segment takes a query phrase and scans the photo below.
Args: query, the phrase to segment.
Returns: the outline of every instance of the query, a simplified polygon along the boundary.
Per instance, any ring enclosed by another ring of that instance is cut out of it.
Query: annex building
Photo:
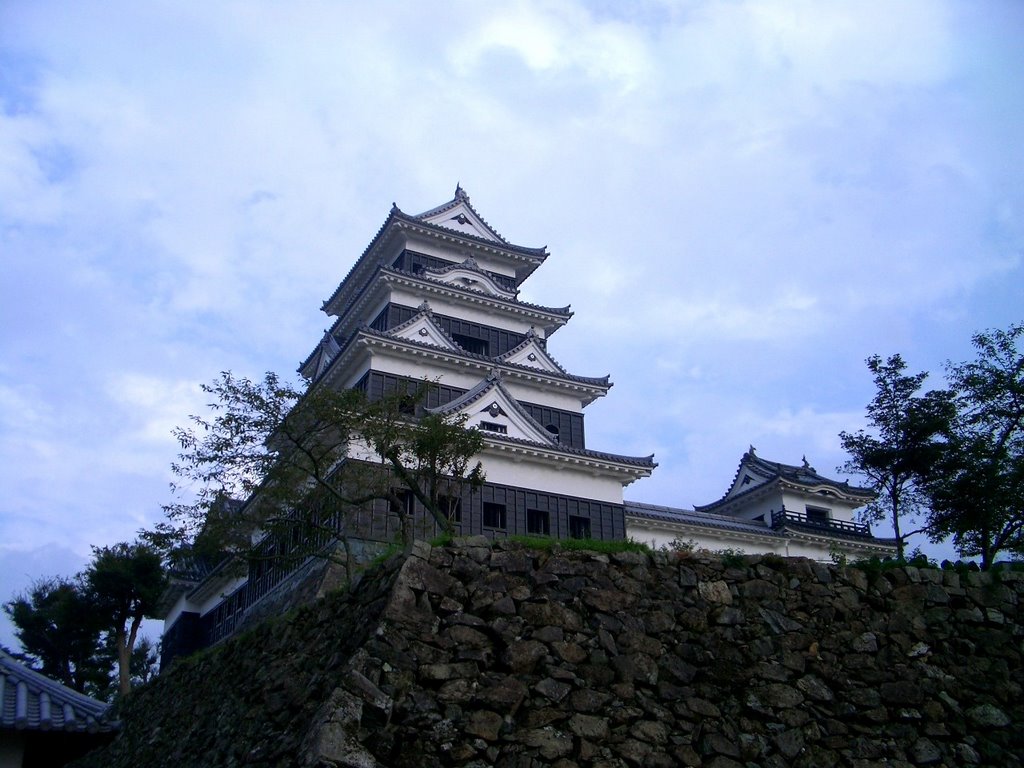
[[[485,486],[458,499],[455,527],[461,535],[613,539],[630,537],[658,546],[674,541],[692,541],[700,546],[805,555],[824,560],[837,545],[859,553],[886,548],[852,520],[852,510],[871,499],[868,493],[819,476],[810,469],[765,462],[748,451],[728,493],[721,500],[692,511],[623,501],[623,489],[655,470],[654,456],[627,456],[587,445],[584,409],[610,390],[610,378],[570,372],[558,362],[552,337],[573,317],[569,307],[545,307],[520,300],[520,288],[548,258],[548,249],[511,244],[477,212],[460,185],[450,201],[414,216],[393,206],[382,226],[322,307],[333,323],[298,368],[312,386],[362,389],[372,399],[432,381],[426,405],[433,412],[463,416],[483,437]],[[288,574],[262,568],[258,574],[230,575],[228,569],[194,573],[180,579],[165,601],[165,647],[198,648],[225,636],[247,611]],[[377,543],[397,540],[399,521],[381,506],[369,509],[359,524],[360,536]],[[418,515],[427,539],[435,532],[412,498],[410,512]]]

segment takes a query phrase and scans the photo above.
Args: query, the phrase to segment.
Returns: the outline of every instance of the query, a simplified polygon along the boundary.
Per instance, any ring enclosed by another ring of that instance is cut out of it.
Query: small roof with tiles
[[[119,723],[103,719],[109,705],[78,692],[44,675],[29,668],[4,651],[0,650],[0,727],[5,729],[55,731],[88,732],[92,733],[113,731],[119,727]]]
[[[835,480],[818,474],[805,457],[801,465],[792,465],[766,460],[756,455],[755,448],[751,446],[742,457],[730,488],[722,498],[706,505],[695,505],[696,511],[711,511],[721,508],[768,486],[780,486],[811,493],[824,493],[855,504],[867,504],[877,496],[871,489],[851,485],[846,481]]]

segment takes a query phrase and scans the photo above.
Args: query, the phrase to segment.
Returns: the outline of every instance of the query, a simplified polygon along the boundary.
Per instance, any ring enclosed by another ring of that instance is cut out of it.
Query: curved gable
[[[490,275],[479,267],[474,259],[468,258],[464,262],[441,269],[424,269],[424,275],[442,283],[472,290],[507,299],[512,299],[516,298],[516,292],[503,287]]]

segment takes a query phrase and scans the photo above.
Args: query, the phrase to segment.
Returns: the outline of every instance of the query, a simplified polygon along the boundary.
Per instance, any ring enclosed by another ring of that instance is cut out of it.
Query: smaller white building
[[[717,501],[689,510],[625,501],[627,537],[656,548],[678,543],[709,550],[735,550],[749,554],[766,553],[826,560],[836,557],[854,559],[895,556],[896,540],[875,538],[868,525],[856,522],[854,512],[875,499],[873,491],[819,475],[805,458],[801,465],[789,465],[759,458],[752,445],[742,458],[732,484],[724,496]]]

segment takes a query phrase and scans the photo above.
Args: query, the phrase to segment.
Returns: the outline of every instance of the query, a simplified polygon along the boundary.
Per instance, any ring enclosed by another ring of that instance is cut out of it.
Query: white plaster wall
[[[854,510],[858,507],[853,507],[849,503],[835,497],[816,494],[802,494],[787,490],[783,495],[787,511],[802,513],[806,513],[806,507],[810,506],[821,509],[828,509],[830,513],[829,517],[834,520],[850,522],[854,521]]]
[[[656,549],[668,545],[677,538],[683,542],[693,541],[696,548],[717,551],[725,549],[740,550],[747,554],[763,554],[772,553],[789,557],[804,557],[821,561],[831,561],[834,557],[844,555],[852,561],[874,555],[883,556],[895,554],[895,550],[882,547],[864,547],[839,539],[832,541],[811,541],[793,538],[765,539],[753,536],[745,536],[737,532],[722,532],[694,527],[684,527],[626,516],[627,538],[646,544]]]
[[[622,504],[623,482],[633,476],[611,470],[601,471],[560,461],[507,452],[487,445],[477,457],[484,467],[487,482],[513,486],[529,490],[535,490],[596,500],[617,504]],[[380,457],[364,441],[353,441],[349,449],[349,456],[360,460],[376,463],[380,462]]]
[[[770,524],[772,511],[778,511],[781,506],[781,497],[777,494],[773,493],[762,498],[748,507],[739,511],[735,515],[738,519],[755,520],[759,515],[764,515],[764,520],[766,524]]]
[[[183,612],[194,609],[190,608],[186,595],[181,595],[165,616],[163,620],[165,631],[172,626],[177,619]]]
[[[485,470],[487,481],[521,488],[602,501],[617,504],[622,504],[623,479],[628,477],[597,474],[592,470],[551,461],[500,452],[486,447],[480,457]]]
[[[163,621],[165,632],[169,629],[183,612],[195,612],[202,615],[213,609],[226,597],[248,581],[246,576],[238,576],[228,579],[223,579],[213,582],[204,590],[204,594],[197,599],[190,599],[187,594],[181,596],[167,614]]]
[[[554,390],[544,387],[538,383],[525,381],[510,375],[503,378],[503,383],[516,400],[578,413],[583,411],[581,395],[561,390]]]
[[[222,579],[211,585],[204,592],[195,602],[190,603],[191,607],[186,610],[194,610],[203,615],[219,605],[227,595],[232,593],[247,582],[247,576],[234,576],[234,577]]]
[[[695,548],[716,551],[726,549],[742,551],[749,554],[774,552],[785,556],[786,545],[782,539],[777,542],[759,540],[752,537],[744,537],[700,529],[680,529],[669,526],[660,526],[656,523],[633,520],[627,516],[626,523],[627,538],[643,543],[656,549],[670,545],[677,538],[684,543],[693,541]]]

